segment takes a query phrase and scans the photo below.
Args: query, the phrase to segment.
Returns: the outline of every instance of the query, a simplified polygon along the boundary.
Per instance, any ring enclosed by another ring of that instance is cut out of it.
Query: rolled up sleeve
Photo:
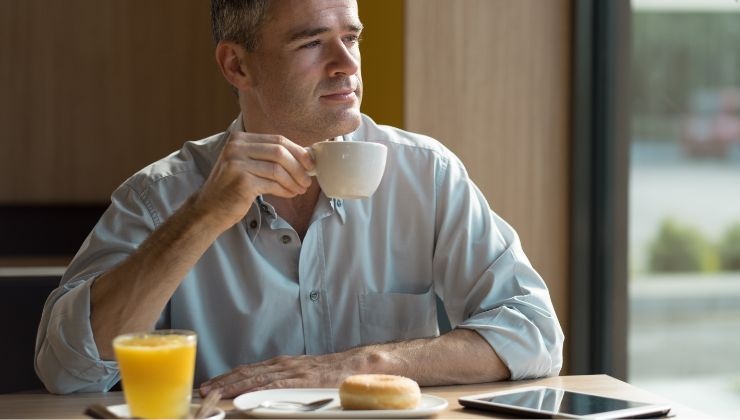
[[[502,301],[497,301],[494,308],[476,313],[463,321],[458,327],[476,330],[489,343],[509,369],[511,373],[511,379],[515,380],[557,375],[562,367],[562,346],[564,337],[557,318],[549,303],[549,297],[532,294],[524,294],[511,297]]]
[[[119,381],[117,364],[112,361],[102,361],[99,355],[90,324],[90,289],[93,279],[79,281],[74,285],[66,285],[50,297],[54,303],[43,316],[39,332],[39,337],[35,365],[37,373],[48,390],[53,393],[88,392],[107,391]]]
[[[437,211],[437,242],[435,246],[435,289],[442,299],[452,326],[475,330],[488,342],[509,369],[513,380],[557,375],[562,367],[562,351],[564,336],[553,307],[546,284],[532,266],[523,251],[518,236],[513,228],[491,210],[482,194],[468,177],[460,162],[453,160],[440,168]]]
[[[146,204],[134,190],[123,185],[113,194],[111,204],[85,241],[65,273],[60,286],[51,293],[45,304],[37,334],[35,354],[35,371],[49,392],[62,394],[76,392],[99,392],[108,390],[119,381],[117,362],[101,360],[93,335],[90,318],[91,306],[91,288],[95,279],[127,258],[155,228],[153,218]]]

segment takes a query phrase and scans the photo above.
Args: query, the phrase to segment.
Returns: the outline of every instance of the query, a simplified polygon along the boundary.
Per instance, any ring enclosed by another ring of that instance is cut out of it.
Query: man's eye
[[[301,45],[300,49],[301,48],[304,49],[308,48],[312,48],[320,45],[320,41],[319,40],[315,40],[308,43]]]
[[[350,45],[353,44],[359,43],[361,41],[361,37],[358,35],[349,35],[345,37],[345,42]]]

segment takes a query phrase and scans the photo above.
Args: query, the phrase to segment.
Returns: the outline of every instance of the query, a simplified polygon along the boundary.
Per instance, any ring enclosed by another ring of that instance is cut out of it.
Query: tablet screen
[[[463,406],[531,417],[557,417],[578,418],[586,416],[610,416],[616,418],[666,415],[670,410],[670,406],[662,404],[639,402],[568,391],[560,389],[547,387],[529,387],[516,390],[461,397],[458,401]]]
[[[646,406],[649,404],[611,398],[571,392],[557,389],[542,388],[534,390],[499,395],[481,399],[484,401],[511,406],[516,406],[530,409],[536,411],[545,411],[555,413],[566,413],[580,416]]]

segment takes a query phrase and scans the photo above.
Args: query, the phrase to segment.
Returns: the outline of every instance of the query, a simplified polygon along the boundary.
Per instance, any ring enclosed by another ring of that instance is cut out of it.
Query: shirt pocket
[[[417,338],[432,337],[439,335],[436,312],[436,303],[434,291],[430,286],[430,290],[421,294],[397,293],[367,293],[358,295],[360,312],[361,338],[363,344],[380,343]]]

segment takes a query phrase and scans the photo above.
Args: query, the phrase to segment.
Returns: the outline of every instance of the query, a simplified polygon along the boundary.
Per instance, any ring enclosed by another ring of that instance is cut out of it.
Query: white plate
[[[120,405],[107,406],[108,410],[122,418],[130,418],[130,413],[127,404],[122,404]],[[225,412],[219,408],[215,408],[216,412],[205,420],[220,420],[225,418]],[[201,405],[195,404],[191,404],[190,414],[191,414],[189,418],[193,418],[194,415],[200,406]]]
[[[342,410],[337,389],[275,389],[259,391],[243,394],[234,399],[233,403],[238,409],[245,410],[252,409],[249,416],[268,418],[412,418],[425,417],[444,410],[448,405],[446,400],[432,395],[422,394],[419,406],[415,409],[395,410]],[[309,402],[326,398],[335,398],[333,402],[321,409],[309,412],[291,411],[263,408],[253,408],[265,401],[288,401]]]

